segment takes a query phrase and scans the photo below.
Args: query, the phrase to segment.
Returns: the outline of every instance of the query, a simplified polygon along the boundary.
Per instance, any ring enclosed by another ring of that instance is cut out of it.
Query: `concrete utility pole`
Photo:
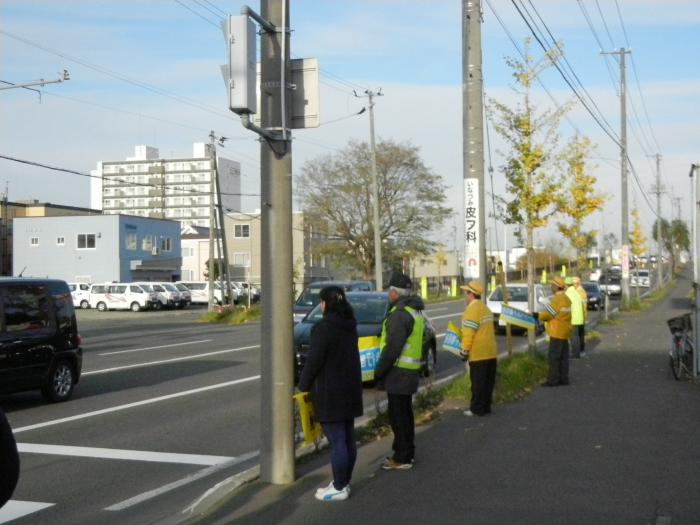
[[[377,290],[383,290],[382,244],[380,228],[379,193],[376,160],[376,150],[374,120],[374,97],[383,95],[381,88],[376,92],[368,89],[364,92],[369,102],[370,144],[371,158],[372,198],[375,263],[375,286]],[[361,97],[355,92],[355,96],[359,98]]]
[[[225,302],[223,295],[225,290],[228,297],[230,306],[234,306],[234,300],[231,279],[227,243],[225,223],[225,214],[222,203],[220,181],[216,153],[216,138],[213,130],[210,134],[210,144],[212,161],[214,168],[216,191],[215,195],[216,199],[217,214],[219,226],[218,230],[220,237],[220,253],[219,262],[220,272],[220,276],[222,295],[222,306]],[[218,142],[223,145],[225,137],[221,137]]]
[[[693,338],[694,346],[697,350],[699,341],[698,338],[698,307],[698,285],[700,277],[698,274],[699,270],[698,237],[698,189],[699,179],[697,171],[700,165],[693,163],[691,166],[689,176],[691,180],[692,189],[691,193],[692,197],[691,228],[692,236],[693,280]],[[695,351],[693,362],[693,376],[697,378],[700,367],[700,352]]]
[[[483,129],[483,91],[481,29],[482,12],[480,0],[462,0],[462,60],[463,142],[464,215],[464,249],[463,274],[466,279],[476,279],[486,291],[485,197]]]
[[[621,198],[622,202],[621,209],[622,214],[621,229],[622,261],[622,304],[627,304],[629,300],[629,233],[628,220],[629,216],[628,207],[628,168],[627,135],[626,92],[626,55],[631,53],[630,49],[620,48],[619,50],[610,52],[600,52],[604,54],[618,55],[620,67],[620,79],[621,131],[620,135],[621,141]]]
[[[661,233],[661,194],[665,192],[661,184],[660,171],[660,167],[661,155],[657,153],[655,156],[656,162],[656,185],[652,189],[652,193],[656,193],[656,213],[657,217],[656,222],[657,252],[657,288],[661,288],[663,284],[662,244]]]
[[[289,347],[293,340],[292,203],[292,154],[290,128],[290,101],[289,0],[261,0],[261,18],[275,26],[275,32],[264,31],[261,36],[261,81],[260,100],[262,128],[275,133],[261,142],[262,271],[261,280],[266,289],[262,297],[261,342],[261,479],[266,482],[284,484],[293,482],[295,461],[293,433],[294,424],[293,395],[294,388],[293,355]]]
[[[208,272],[208,310],[213,311],[215,304],[214,288],[215,250],[215,231],[216,224],[214,204],[215,186],[215,171],[216,169],[211,151],[210,152],[210,174],[209,197],[209,249]],[[210,136],[213,136],[213,131]]]

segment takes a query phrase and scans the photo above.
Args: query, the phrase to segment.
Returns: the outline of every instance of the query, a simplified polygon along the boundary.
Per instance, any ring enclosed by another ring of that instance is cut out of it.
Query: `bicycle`
[[[680,380],[685,376],[692,377],[693,367],[693,361],[695,350],[692,335],[692,326],[691,313],[687,313],[683,315],[666,320],[672,335],[672,347],[669,353],[669,362],[673,375],[676,380]]]

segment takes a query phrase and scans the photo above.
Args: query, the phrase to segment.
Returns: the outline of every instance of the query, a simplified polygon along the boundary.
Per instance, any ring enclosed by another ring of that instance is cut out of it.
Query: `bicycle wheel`
[[[682,369],[683,365],[682,362],[681,353],[683,349],[681,340],[674,340],[672,344],[672,349],[669,356],[669,362],[673,375],[676,380],[680,380],[682,376]]]

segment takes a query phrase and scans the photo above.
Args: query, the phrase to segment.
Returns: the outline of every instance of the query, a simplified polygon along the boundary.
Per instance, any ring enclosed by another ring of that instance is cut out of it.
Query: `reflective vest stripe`
[[[404,310],[412,316],[414,320],[414,325],[412,331],[407,340],[398,359],[394,363],[395,367],[410,370],[419,370],[421,366],[422,347],[424,327],[424,320],[421,314],[411,307],[405,306]],[[382,352],[386,344],[386,330],[387,320],[395,311],[397,307],[392,307],[388,315],[383,324],[382,334],[380,343]]]

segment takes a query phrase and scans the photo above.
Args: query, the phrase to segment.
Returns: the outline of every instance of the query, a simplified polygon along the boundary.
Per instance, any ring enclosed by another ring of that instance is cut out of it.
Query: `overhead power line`
[[[173,0],[178,4],[199,18],[212,25],[217,28],[219,28],[216,22],[214,22],[194,9],[190,7],[186,4],[180,0]]]

